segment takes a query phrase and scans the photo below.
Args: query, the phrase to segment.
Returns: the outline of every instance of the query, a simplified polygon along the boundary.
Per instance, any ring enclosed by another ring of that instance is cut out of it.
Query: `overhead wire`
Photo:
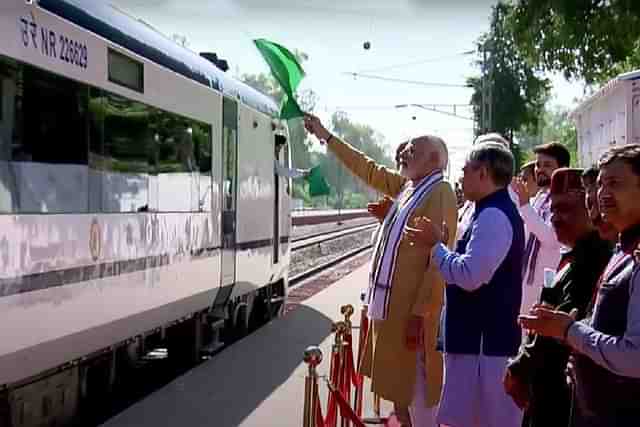
[[[405,68],[423,64],[436,62],[456,58],[460,56],[470,55],[475,53],[475,50],[470,50],[468,51],[460,52],[455,54],[418,60],[415,61],[398,64],[381,67],[367,69],[363,70],[359,70],[358,73],[371,73],[382,72],[396,69],[401,68]]]
[[[473,86],[466,84],[453,84],[449,83],[429,82],[413,80],[409,80],[389,77],[366,74],[363,74],[355,72],[343,72],[342,74],[346,75],[350,75],[356,78],[372,79],[391,82],[396,83],[408,84],[421,86],[432,87],[452,87],[468,88]]]

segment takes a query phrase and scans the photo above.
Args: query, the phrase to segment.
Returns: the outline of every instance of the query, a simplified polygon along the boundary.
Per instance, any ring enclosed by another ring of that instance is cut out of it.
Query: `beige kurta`
[[[436,341],[444,293],[444,283],[437,267],[430,263],[431,254],[417,246],[411,246],[403,240],[399,247],[392,283],[392,288],[387,319],[375,322],[368,336],[360,371],[372,379],[372,391],[383,398],[408,408],[413,398],[416,374],[416,354],[405,347],[406,326],[412,315],[423,316],[427,383],[427,408],[436,405],[439,401],[442,384],[443,365],[441,352],[436,351]],[[328,147],[350,171],[376,190],[393,198],[397,198],[407,180],[396,172],[379,165],[359,151],[333,137]],[[439,224],[444,220],[448,225],[451,246],[455,237],[457,220],[456,197],[449,183],[443,182],[434,188],[421,205],[416,208],[410,218],[425,216]]]

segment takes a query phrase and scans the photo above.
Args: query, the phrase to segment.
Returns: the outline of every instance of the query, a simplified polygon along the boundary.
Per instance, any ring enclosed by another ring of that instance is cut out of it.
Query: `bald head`
[[[440,138],[432,135],[424,135],[410,140],[400,155],[400,173],[404,176],[412,180],[419,179],[429,174],[435,170],[444,170],[448,162],[448,153],[445,142]]]
[[[497,143],[503,146],[508,149],[510,149],[510,144],[503,136],[498,133],[489,133],[478,136],[473,144],[479,144],[487,142],[492,142]]]
[[[433,159],[436,163],[436,168],[444,170],[447,166],[448,162],[448,150],[445,143],[441,138],[434,135],[425,135],[413,139],[414,143],[419,144],[429,144],[430,152],[438,157]]]

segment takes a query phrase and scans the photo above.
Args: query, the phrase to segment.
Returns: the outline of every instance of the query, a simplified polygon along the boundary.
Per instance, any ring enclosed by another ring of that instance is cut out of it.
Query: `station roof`
[[[244,103],[264,113],[276,116],[278,108],[272,99],[247,85],[227,75],[206,59],[194,52],[179,45],[150,25],[123,12],[106,2],[93,0],[38,0],[38,6],[107,40],[178,74],[204,85],[220,91],[226,95],[240,100]]]

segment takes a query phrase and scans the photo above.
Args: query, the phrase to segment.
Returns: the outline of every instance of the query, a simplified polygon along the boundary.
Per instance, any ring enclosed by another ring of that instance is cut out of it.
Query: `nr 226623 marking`
[[[59,60],[84,69],[88,68],[88,49],[86,45],[70,38],[53,30],[38,25],[32,12],[30,15],[20,18],[19,23],[19,28],[24,47],[32,46],[36,50],[45,56],[59,59]]]

